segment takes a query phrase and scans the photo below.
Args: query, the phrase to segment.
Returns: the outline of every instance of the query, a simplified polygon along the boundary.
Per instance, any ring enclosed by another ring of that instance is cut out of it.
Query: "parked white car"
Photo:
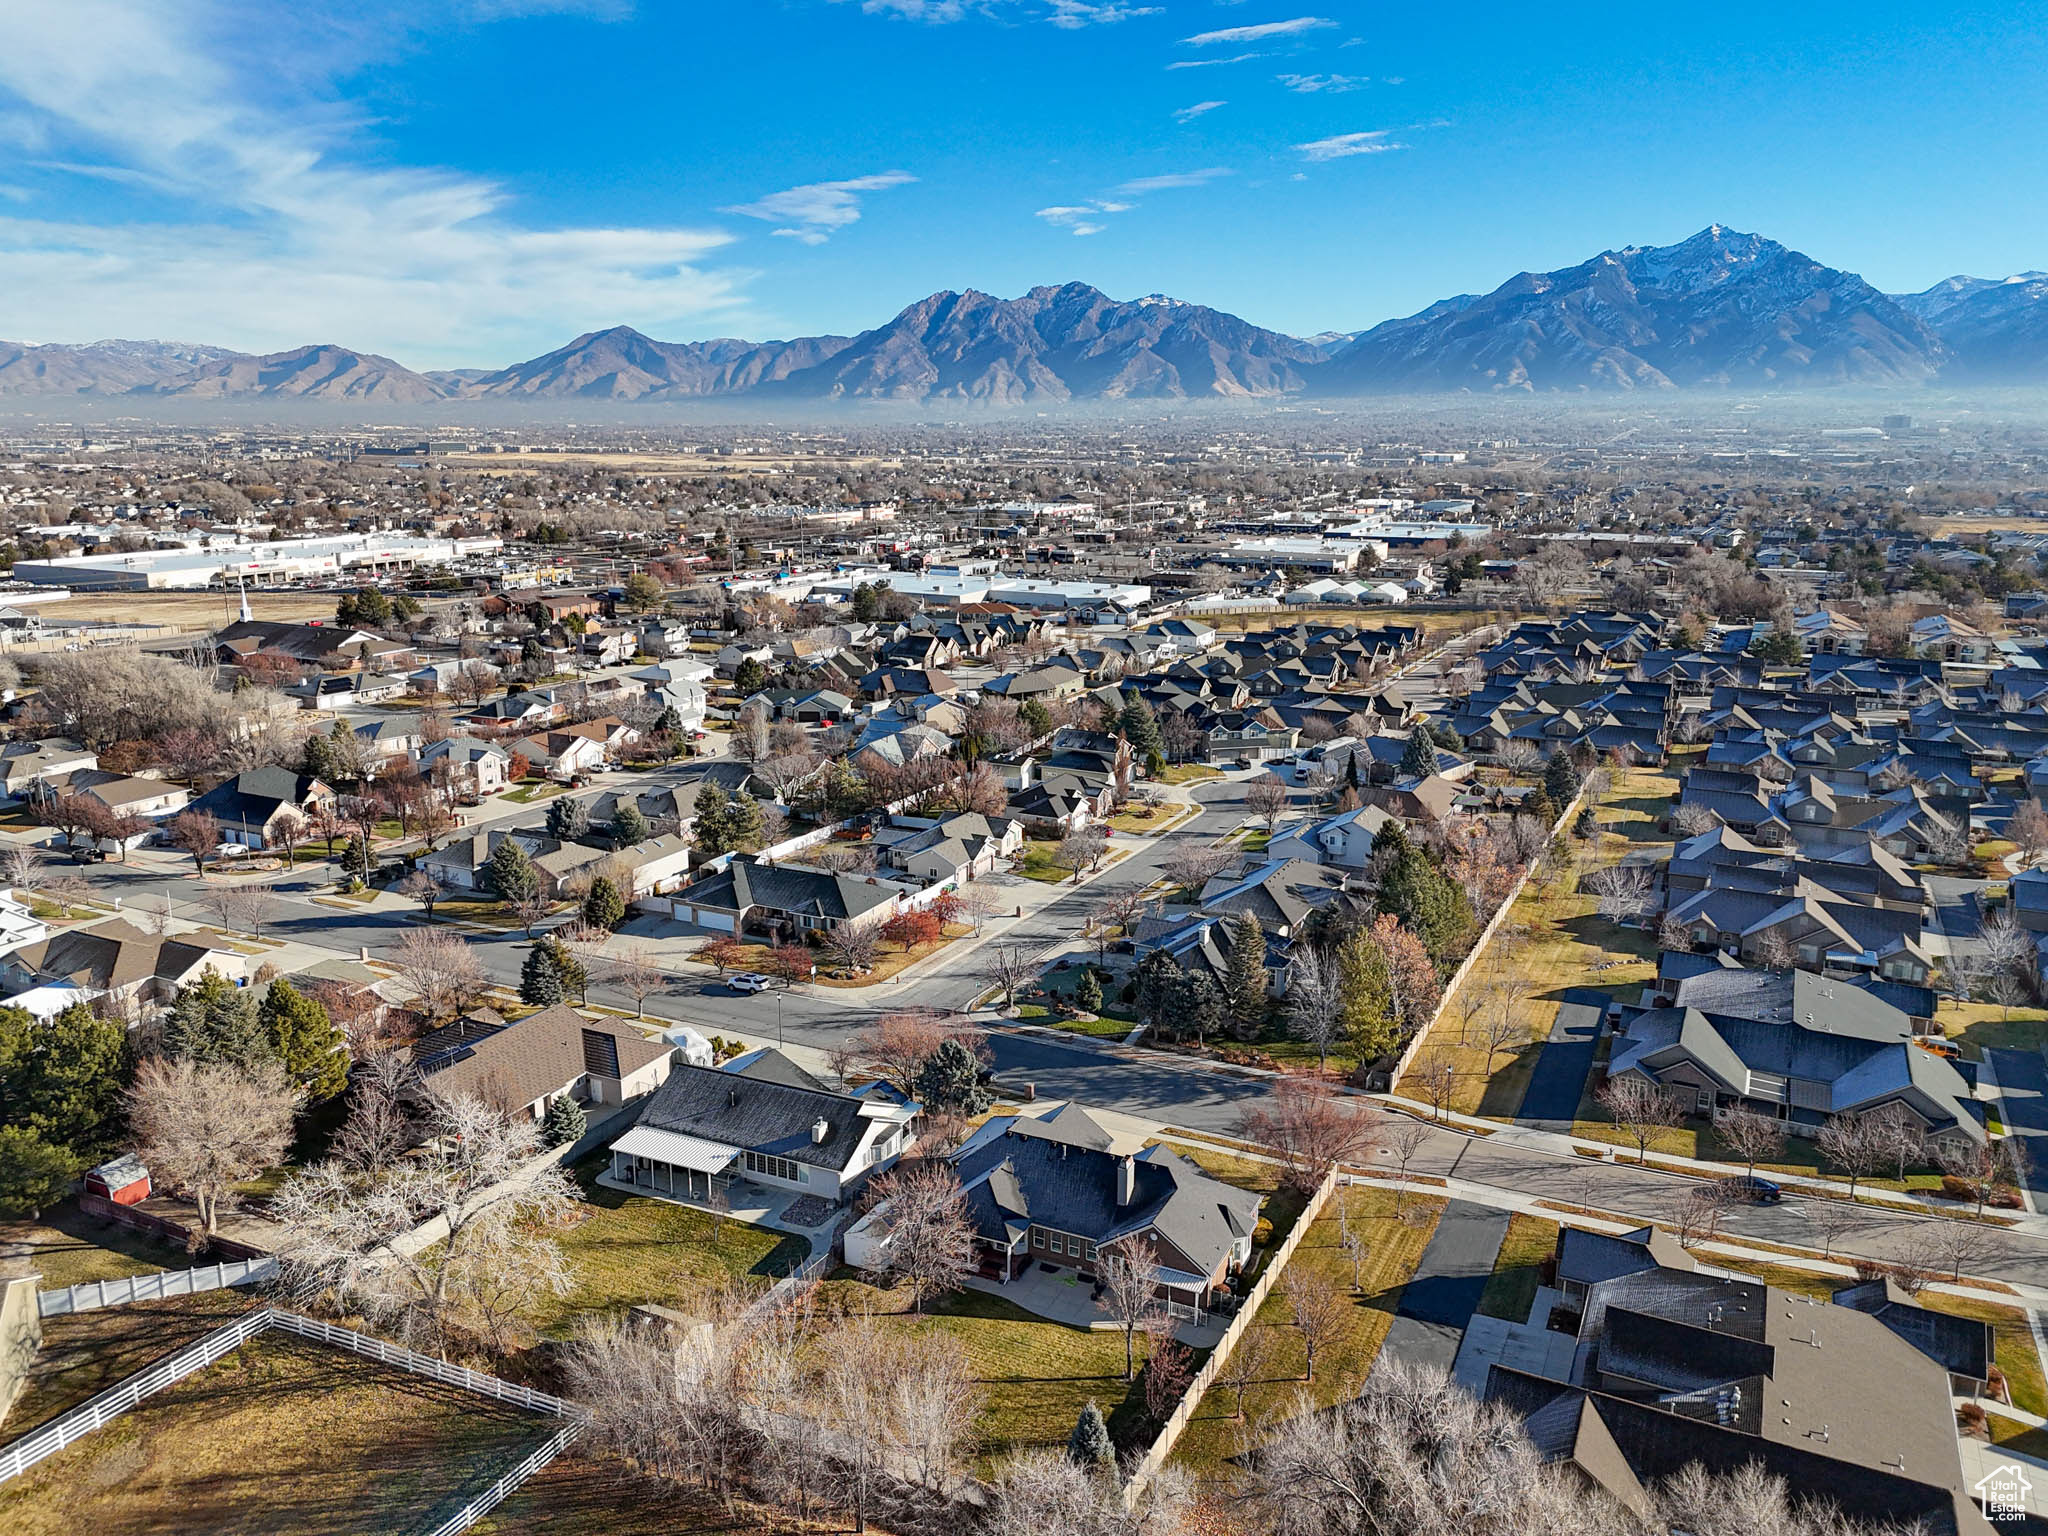
[[[772,986],[772,978],[762,973],[735,973],[727,978],[727,986],[736,992],[753,993],[762,991]]]

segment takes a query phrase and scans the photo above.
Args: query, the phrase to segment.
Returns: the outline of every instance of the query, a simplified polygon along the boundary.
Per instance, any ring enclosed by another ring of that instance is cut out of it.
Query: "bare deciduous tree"
[[[440,1347],[463,1329],[481,1329],[474,1302],[493,1282],[478,1270],[500,1268],[527,1245],[554,1247],[546,1229],[560,1224],[582,1193],[562,1168],[531,1166],[542,1149],[538,1126],[530,1118],[509,1116],[476,1097],[432,1100],[423,1144],[372,1180],[332,1160],[315,1165],[285,1185],[271,1202],[272,1215],[287,1234],[280,1251],[288,1290],[301,1299],[364,1312],[405,1338]],[[566,1273],[540,1252],[522,1267],[527,1282],[566,1289]],[[440,1242],[424,1245],[395,1242],[427,1222],[442,1234]]]
[[[1264,823],[1269,833],[1275,828],[1280,817],[1286,813],[1290,802],[1289,790],[1275,777],[1268,773],[1254,781],[1245,792],[1245,806],[1251,816]]]
[[[1433,1119],[1442,1120],[1454,1100],[1461,1075],[1449,1053],[1432,1047],[1419,1057],[1402,1081],[1431,1106]]]
[[[916,1008],[893,1011],[843,1038],[832,1054],[832,1068],[842,1079],[869,1078],[882,1080],[907,1097],[915,1097],[917,1074],[927,1059],[947,1040],[962,1035],[962,1021],[935,1009]]]
[[[1036,958],[1025,945],[1011,943],[989,944],[984,956],[983,968],[985,977],[1002,994],[1001,1008],[1008,1009],[1015,1007],[1018,994],[1036,979],[1039,970]]]
[[[462,1012],[489,988],[490,978],[474,949],[461,938],[444,930],[408,929],[391,952],[391,962],[400,977],[414,993],[420,1009],[431,1022],[450,1018]]]
[[[432,922],[434,906],[447,895],[447,888],[430,872],[421,867],[408,875],[394,887],[395,893],[420,904],[428,921]]]
[[[290,1147],[298,1097],[281,1070],[270,1067],[247,1071],[224,1065],[150,1057],[139,1065],[129,1096],[129,1122],[140,1154],[163,1186],[193,1198],[205,1234],[217,1233],[219,1215],[233,1204],[235,1187],[278,1165]]]
[[[1653,909],[1655,880],[1650,869],[1642,865],[1618,864],[1595,871],[1586,882],[1596,898],[1598,914],[1612,923],[1621,924],[1641,918]]]
[[[1746,1174],[1754,1177],[1756,1163],[1774,1160],[1783,1152],[1787,1135],[1783,1123],[1772,1117],[1741,1108],[1725,1108],[1715,1114],[1713,1124],[1719,1140],[1745,1167]]]
[[[1306,1356],[1306,1380],[1313,1382],[1318,1348],[1334,1338],[1351,1309],[1351,1304],[1336,1284],[1320,1271],[1296,1264],[1289,1268],[1282,1281],[1282,1289],[1292,1307],[1294,1325],[1302,1335]]]
[[[1245,1330],[1214,1378],[1215,1385],[1233,1390],[1235,1398],[1233,1418],[1241,1422],[1244,1418],[1244,1393],[1248,1387],[1264,1379],[1272,1355],[1272,1337],[1269,1329],[1255,1323]]]
[[[1295,945],[1287,970],[1286,1000],[1288,1029],[1293,1036],[1318,1049],[1318,1071],[1326,1070],[1329,1047],[1346,1037],[1347,1025],[1341,968],[1332,956],[1314,944],[1305,942]]]
[[[1178,887],[1184,889],[1198,889],[1233,863],[1237,854],[1229,847],[1216,843],[1204,844],[1185,841],[1162,863],[1162,873]]]
[[[1140,1233],[1131,1233],[1097,1249],[1097,1274],[1104,1288],[1104,1307],[1121,1328],[1126,1338],[1126,1382],[1135,1378],[1135,1336],[1156,1311],[1160,1272],[1149,1241]]]
[[[1360,1161],[1374,1144],[1374,1127],[1361,1106],[1322,1083],[1284,1076],[1275,1082],[1266,1100],[1251,1106],[1239,1117],[1238,1130],[1243,1138],[1278,1150],[1286,1169],[1285,1182],[1303,1191],[1314,1190],[1338,1164]]]
[[[1597,1092],[1596,1099],[1607,1111],[1613,1122],[1636,1146],[1639,1158],[1646,1157],[1648,1145],[1663,1131],[1678,1126],[1684,1118],[1685,1106],[1679,1095],[1648,1078],[1631,1074],[1618,1078],[1610,1078]]]
[[[635,1018],[643,1017],[646,998],[667,986],[668,978],[656,963],[653,954],[643,945],[627,945],[619,951],[604,973],[605,983],[634,997],[636,1005]]]
[[[952,1292],[974,1265],[973,1232],[958,1176],[949,1164],[936,1160],[921,1160],[893,1168],[873,1182],[877,1217],[884,1229],[877,1244],[883,1274],[898,1275],[909,1285],[915,1311],[921,1312],[927,1301]]]

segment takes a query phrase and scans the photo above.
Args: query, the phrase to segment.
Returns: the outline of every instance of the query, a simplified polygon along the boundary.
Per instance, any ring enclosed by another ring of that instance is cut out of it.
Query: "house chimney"
[[[1134,1198],[1135,1188],[1135,1160],[1132,1156],[1126,1155],[1119,1159],[1117,1179],[1117,1206],[1121,1208],[1129,1206]]]
[[[812,1144],[822,1144],[827,1138],[830,1132],[830,1126],[827,1120],[821,1117],[814,1122],[811,1131]]]

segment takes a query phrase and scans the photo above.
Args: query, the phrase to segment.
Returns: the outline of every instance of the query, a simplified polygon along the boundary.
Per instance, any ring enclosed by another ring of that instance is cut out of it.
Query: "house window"
[[[1092,1262],[1096,1259],[1097,1253],[1096,1244],[1090,1243],[1086,1245],[1085,1258],[1087,1261]]]
[[[745,1166],[750,1171],[794,1183],[808,1182],[807,1171],[803,1165],[789,1159],[747,1151],[744,1155]]]
[[[1032,1248],[1043,1250],[1046,1246],[1046,1235],[1043,1231],[1034,1229],[1032,1233]]]

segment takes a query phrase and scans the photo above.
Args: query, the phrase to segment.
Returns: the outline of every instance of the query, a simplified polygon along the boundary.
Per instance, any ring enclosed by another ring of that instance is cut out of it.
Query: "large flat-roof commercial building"
[[[17,562],[13,576],[29,583],[83,590],[145,590],[198,588],[238,580],[253,586],[277,585],[351,570],[400,571],[499,551],[503,542],[495,537],[448,539],[372,534],[255,543],[226,541],[207,549],[172,549]]]

